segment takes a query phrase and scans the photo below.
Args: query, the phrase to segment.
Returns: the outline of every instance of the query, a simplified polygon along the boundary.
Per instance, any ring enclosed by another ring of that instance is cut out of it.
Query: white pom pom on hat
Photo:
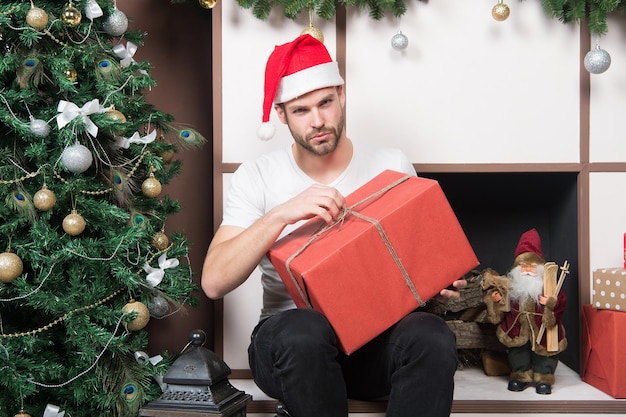
[[[332,60],[327,50],[322,42],[308,34],[300,36],[293,41],[282,45],[276,46],[269,58],[266,66],[262,124],[257,131],[257,136],[263,140],[269,140],[275,135],[275,126],[269,121],[272,105],[289,101],[309,92],[322,88],[343,85],[344,81],[339,72],[338,64]]]

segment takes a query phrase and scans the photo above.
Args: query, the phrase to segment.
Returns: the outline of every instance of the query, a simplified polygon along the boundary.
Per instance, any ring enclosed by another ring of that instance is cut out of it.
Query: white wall
[[[347,36],[348,136],[360,140],[372,140],[401,147],[415,163],[481,163],[578,162],[579,158],[579,80],[579,42],[577,27],[567,26],[546,17],[538,1],[508,1],[512,13],[506,21],[498,22],[490,16],[494,0],[450,1],[408,2],[408,12],[400,21],[374,22],[363,13],[349,13]],[[408,48],[401,52],[392,49],[390,39],[400,29],[409,39]]]

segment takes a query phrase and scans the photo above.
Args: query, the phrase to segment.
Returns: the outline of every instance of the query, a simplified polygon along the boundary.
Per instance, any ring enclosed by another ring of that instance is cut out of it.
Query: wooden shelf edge
[[[508,414],[515,414],[521,411],[525,413],[560,414],[622,414],[626,412],[626,403],[618,401],[555,401],[549,400],[527,401],[489,400],[455,400],[452,409],[453,413]],[[386,401],[363,401],[349,400],[349,413],[384,413],[386,409]],[[256,413],[274,413],[276,401],[268,400],[253,401],[247,404],[247,412],[251,414]]]

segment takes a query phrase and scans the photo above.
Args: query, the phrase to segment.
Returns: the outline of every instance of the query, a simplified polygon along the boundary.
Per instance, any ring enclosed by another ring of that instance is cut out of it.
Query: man
[[[496,332],[499,341],[508,348],[508,355],[511,372],[508,387],[509,391],[523,391],[534,381],[537,394],[551,394],[551,388],[555,381],[554,375],[558,361],[558,354],[567,347],[567,342],[561,321],[566,302],[566,296],[563,290],[556,296],[544,296],[544,267],[545,261],[542,253],[540,237],[535,228],[522,234],[514,255],[514,265],[508,274],[509,282],[503,286],[499,276],[485,280],[485,288],[493,288],[487,291],[486,302],[489,321],[498,324]],[[543,323],[546,329],[557,327],[558,335],[558,346],[556,351],[549,351],[547,347],[547,337],[545,332],[539,344],[536,340]],[[501,305],[511,305],[504,310]]]
[[[386,332],[349,356],[339,352],[332,327],[323,315],[311,309],[297,309],[275,270],[265,255],[274,242],[310,218],[319,217],[330,224],[337,219],[345,205],[344,197],[386,169],[390,169],[416,175],[412,165],[400,151],[393,149],[378,149],[348,139],[345,130],[345,97],[342,77],[323,44],[309,35],[302,35],[292,42],[276,47],[267,62],[262,127],[257,134],[267,140],[274,134],[268,122],[272,104],[281,122],[287,125],[294,139],[293,145],[242,164],[234,174],[225,206],[223,221],[208,249],[202,273],[202,288],[211,299],[220,298],[243,283],[258,264],[262,273],[263,305],[260,322],[253,332],[249,349],[249,360],[255,383],[266,393],[284,403],[290,415],[296,417],[345,417],[348,413],[347,398],[371,399],[389,395],[387,416],[397,417],[422,415],[430,417],[449,416],[453,394],[453,376],[457,365],[454,335],[441,318],[424,312],[411,313]],[[444,298],[458,297],[457,291],[444,288],[439,295]],[[465,287],[466,281],[460,280],[454,283],[455,289]]]

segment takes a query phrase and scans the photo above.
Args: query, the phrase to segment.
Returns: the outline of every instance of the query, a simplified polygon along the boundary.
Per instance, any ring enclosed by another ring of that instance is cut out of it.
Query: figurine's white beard
[[[544,286],[543,278],[544,270],[544,265],[538,265],[536,274],[526,272],[522,273],[520,265],[514,268],[508,274],[511,280],[511,284],[509,289],[510,299],[517,300],[522,304],[527,298],[533,299],[535,303],[538,303],[539,296],[543,294]]]

